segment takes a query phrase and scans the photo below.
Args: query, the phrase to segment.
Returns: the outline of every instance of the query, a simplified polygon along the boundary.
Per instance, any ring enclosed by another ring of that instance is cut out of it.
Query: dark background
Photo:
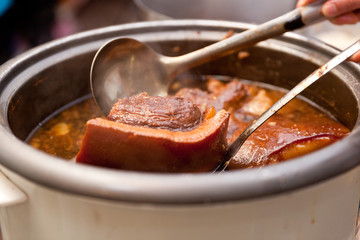
[[[129,22],[138,21],[139,17],[138,10],[132,0],[0,0],[9,2],[9,6],[0,16],[0,27],[1,31],[0,38],[0,64],[25,51],[40,44],[78,32],[106,26]]]

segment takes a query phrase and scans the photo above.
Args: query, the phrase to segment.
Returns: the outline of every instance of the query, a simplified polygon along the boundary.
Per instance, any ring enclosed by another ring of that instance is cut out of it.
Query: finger
[[[299,0],[297,3],[296,7],[301,7],[307,5],[316,1],[318,0]]]
[[[353,55],[353,56],[349,58],[349,60],[355,62],[360,63],[360,51],[358,51],[358,52]]]
[[[355,24],[360,20],[358,14],[357,14],[354,12],[349,12],[351,13],[344,14],[334,18],[329,19],[332,23],[338,25],[351,24]]]
[[[328,18],[332,18],[352,12],[358,9],[360,9],[360,1],[358,0],[330,0],[323,4],[322,11],[323,15]]]

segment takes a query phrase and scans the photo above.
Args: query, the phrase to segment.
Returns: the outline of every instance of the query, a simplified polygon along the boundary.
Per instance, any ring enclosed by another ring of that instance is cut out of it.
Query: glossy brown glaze
[[[214,109],[206,113],[202,122],[199,126],[192,130],[188,131],[172,131],[164,129],[156,129],[140,126],[135,126],[99,118],[87,121],[87,129],[79,152],[76,158],[76,162],[106,167],[130,170],[156,172],[204,172],[214,170],[219,163],[227,147],[226,133],[229,119],[229,113],[223,110],[215,114]]]

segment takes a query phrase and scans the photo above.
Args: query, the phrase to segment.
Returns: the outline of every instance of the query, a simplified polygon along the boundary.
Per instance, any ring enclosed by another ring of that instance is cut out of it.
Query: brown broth
[[[79,150],[81,145],[81,142],[86,130],[86,123],[89,119],[97,117],[103,117],[101,111],[92,98],[88,97],[80,102],[76,101],[56,114],[44,123],[40,124],[28,141],[31,146],[45,152],[58,157],[66,159],[71,159],[75,157]]]
[[[332,143],[344,136],[350,131],[331,116],[310,102],[301,98],[296,98],[265,123],[249,138],[231,163],[230,169],[243,168],[268,165],[306,154]],[[82,101],[75,102],[52,117],[48,121],[41,123],[29,138],[29,144],[35,148],[55,156],[65,159],[73,159],[79,151],[82,139],[85,133],[87,120],[99,117],[104,117],[92,98],[88,98]],[[227,136],[228,142],[232,142],[250,123],[284,94],[283,90],[261,84],[249,84],[246,80],[246,96],[238,101],[236,97],[226,102],[228,97],[232,94],[233,88],[222,89],[223,83],[214,81],[210,88],[221,95],[206,96],[200,101],[200,95],[187,96],[198,102],[200,109],[206,105],[215,105],[217,111],[223,108],[231,113],[231,117]],[[222,98],[226,100],[215,102],[210,99]],[[189,95],[185,89],[184,94]]]

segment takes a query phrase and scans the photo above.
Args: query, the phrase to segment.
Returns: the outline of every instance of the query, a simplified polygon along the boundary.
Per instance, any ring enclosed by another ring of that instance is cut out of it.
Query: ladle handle
[[[316,81],[335,67],[347,59],[360,50],[360,39],[356,41],[356,42],[326,63],[326,64],[322,66],[316,70],[306,78],[299,83],[292,89],[280,99],[276,102],[267,110],[250,124],[241,134],[229,147],[227,153],[223,158],[223,162],[217,170],[224,170],[226,167],[226,162],[230,161],[233,156],[235,156],[238,151],[248,137],[267,120],[278,111],[299,94],[308,87]]]
[[[281,16],[243,32],[237,34],[227,39],[215,43],[200,49],[184,55],[170,58],[164,57],[163,62],[168,65],[169,73],[176,75],[185,70],[199,65],[220,57],[243,49],[263,40],[277,36],[278,36],[286,32],[301,28],[306,25],[310,25],[325,19],[321,12],[322,3],[326,0],[320,0],[313,4],[298,8],[295,9]]]

